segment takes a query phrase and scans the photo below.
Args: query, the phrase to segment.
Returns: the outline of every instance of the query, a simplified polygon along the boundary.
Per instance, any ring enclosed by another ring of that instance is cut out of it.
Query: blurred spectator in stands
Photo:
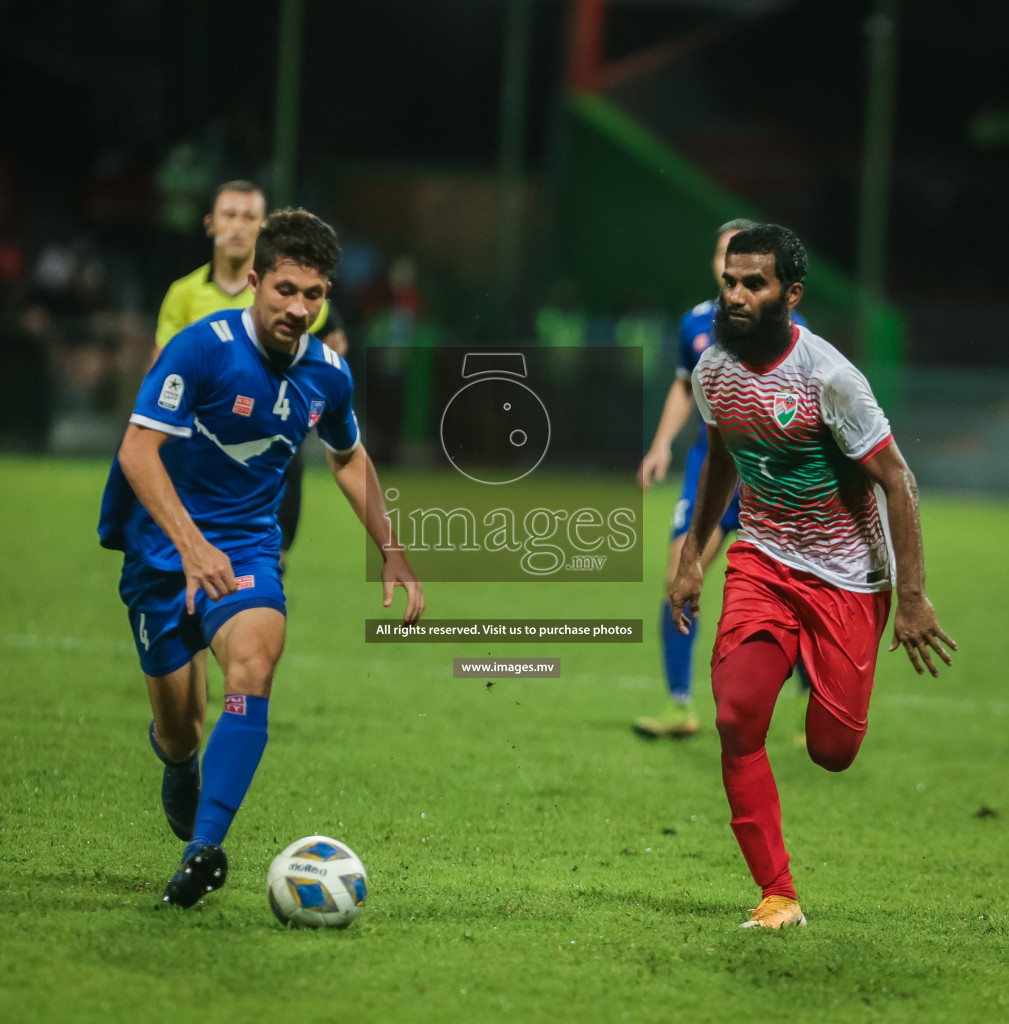
[[[348,327],[352,329],[386,307],[389,301],[389,288],[379,252],[371,242],[355,234],[352,228],[339,224],[337,228],[341,244],[341,256],[339,274],[335,284],[340,290],[340,308]]]
[[[77,317],[104,310],[109,306],[110,298],[108,276],[103,257],[85,237],[65,235],[44,245],[35,261],[32,273],[32,297],[54,315]]]
[[[408,398],[405,392],[406,349],[412,346],[428,347],[437,341],[434,325],[422,323],[424,305],[419,284],[416,258],[410,255],[401,255],[392,260],[387,273],[380,279],[373,279],[360,295],[367,316],[366,339],[370,351],[367,361],[369,379],[367,393],[381,400],[382,417],[369,417],[369,453],[379,466],[399,461],[402,423]]]
[[[417,269],[414,257],[407,255],[396,257],[391,266],[389,276],[391,295],[391,301],[388,332],[390,344],[407,344],[411,341],[422,310],[420,290],[417,281]]]
[[[64,232],[61,236],[43,246],[33,265],[29,290],[32,330],[44,337],[52,378],[52,388],[60,409],[68,411],[102,411],[114,408],[116,391],[116,355],[119,339],[108,274],[103,258],[91,242],[84,237]]]
[[[0,448],[8,450],[44,451],[47,444],[53,411],[54,396],[48,364],[49,317],[43,307],[30,306],[20,311],[5,310],[0,318],[0,375],[10,386],[4,402],[0,404]]]
[[[614,328],[614,341],[618,347],[640,347],[642,351],[642,370],[645,381],[661,379],[664,383],[675,371],[677,355],[678,333],[677,326],[660,306],[654,295],[647,291],[641,291],[629,299]]]
[[[562,279],[552,284],[547,300],[535,315],[535,332],[540,344],[549,347],[572,347],[586,345],[590,318],[581,303],[577,285],[572,279]]]
[[[81,223],[91,236],[101,239],[102,256],[107,266],[109,278],[115,281],[117,305],[128,310],[140,310],[154,301],[153,295],[145,295],[146,280],[153,273],[151,235],[157,203],[150,170],[136,154],[117,149],[102,151],[95,159],[81,193]]]
[[[75,315],[80,312],[74,285],[77,274],[77,259],[71,238],[65,236],[45,244],[36,258],[32,272],[32,294],[34,299],[52,315]]]
[[[415,258],[410,255],[401,255],[392,260],[383,288],[370,288],[367,300],[372,307],[367,333],[368,344],[392,346],[411,345],[415,340],[415,334],[424,308],[417,278],[417,266]]]
[[[21,244],[14,236],[0,229],[0,315],[6,314],[18,308],[21,304],[21,297],[24,285],[24,258]]]
[[[207,199],[214,185],[213,171],[200,148],[188,141],[173,146],[155,173],[155,181],[158,193],[158,215],[159,242],[155,278],[161,280],[173,280],[198,260],[202,250],[195,241],[201,224]]]

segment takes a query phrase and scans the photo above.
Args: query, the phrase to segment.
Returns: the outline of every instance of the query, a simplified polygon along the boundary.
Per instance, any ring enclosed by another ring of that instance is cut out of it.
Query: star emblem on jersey
[[[157,405],[170,411],[178,410],[184,390],[184,382],[180,375],[173,373],[165,377]]]
[[[773,416],[780,426],[785,427],[794,419],[798,406],[798,399],[793,391],[782,391],[774,395],[773,404]]]

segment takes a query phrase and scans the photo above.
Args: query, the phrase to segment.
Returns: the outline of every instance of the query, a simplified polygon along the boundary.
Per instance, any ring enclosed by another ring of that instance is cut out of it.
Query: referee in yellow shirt
[[[253,295],[248,279],[253,262],[256,241],[266,214],[265,194],[258,186],[249,181],[233,180],[220,185],[215,191],[210,212],[203,218],[206,235],[214,241],[211,261],[172,283],[162,303],[157,322],[155,356],[178,332],[197,320],[224,308],[244,308],[252,305]],[[300,449],[287,470],[284,496],[277,514],[282,532],[281,561],[282,567],[297,530],[300,513],[304,462]],[[340,316],[327,300],[309,331],[343,357],[348,347]]]

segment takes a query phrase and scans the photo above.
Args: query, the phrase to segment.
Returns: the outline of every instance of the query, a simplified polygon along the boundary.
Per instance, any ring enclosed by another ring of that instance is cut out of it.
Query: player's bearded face
[[[791,340],[791,328],[790,311],[786,297],[782,294],[764,300],[744,316],[728,307],[723,293],[719,299],[713,323],[715,341],[732,359],[756,366],[764,366],[773,362],[786,351]]]

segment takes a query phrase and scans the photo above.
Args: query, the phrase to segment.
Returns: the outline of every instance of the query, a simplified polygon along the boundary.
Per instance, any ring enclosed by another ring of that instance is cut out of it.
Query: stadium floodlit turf
[[[226,845],[232,867],[226,887],[188,912],[158,906],[180,852],[159,808],[160,768],[147,743],[148,706],[116,588],[119,556],[98,549],[94,530],[104,463],[0,459],[0,504],[5,533],[0,609],[4,712],[0,721],[0,1012],[6,1020],[161,1023],[195,1018],[216,1022],[673,1021],[1003,1021],[1009,1018],[1009,789],[1009,705],[1004,668],[1006,503],[927,494],[922,501],[930,596],[962,652],[939,680],[914,675],[903,653],[882,654],[868,736],[854,768],[835,776],[814,767],[793,741],[797,701],[786,683],[769,742],[807,928],[771,933],[737,928],[758,898],[729,830],[705,667],[719,599],[720,575],[710,577],[698,663],[701,735],[686,742],[643,741],[630,733],[632,718],[659,710],[662,690],[654,625],[664,572],[666,523],[677,493],[672,482],[645,499],[645,581],[639,584],[430,584],[426,589],[430,616],[441,618],[639,618],[646,621],[643,645],[364,645],[363,618],[384,616],[378,584],[364,582],[361,529],[322,468],[308,471],[303,525],[288,570],[291,629],[273,694],[270,746]],[[343,839],[362,857],[371,878],[368,905],[345,932],[289,932],[276,924],[263,891],[273,855],[298,837],[319,833]],[[560,656],[561,679],[453,679],[453,656]],[[220,705],[220,675],[211,676],[211,708]]]

